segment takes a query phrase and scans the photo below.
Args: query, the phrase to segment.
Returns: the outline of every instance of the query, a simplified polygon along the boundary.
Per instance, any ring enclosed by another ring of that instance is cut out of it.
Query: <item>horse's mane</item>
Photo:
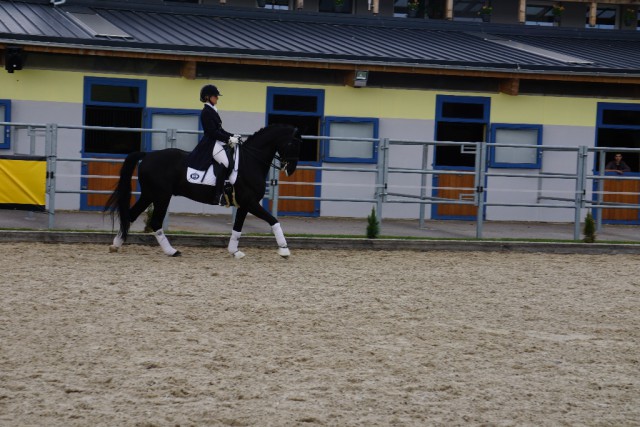
[[[257,131],[252,135],[248,137],[248,142],[251,138],[255,137],[259,137],[258,138],[267,133],[275,130],[284,129],[291,129],[295,128],[291,125],[285,124],[272,124],[262,128]]]

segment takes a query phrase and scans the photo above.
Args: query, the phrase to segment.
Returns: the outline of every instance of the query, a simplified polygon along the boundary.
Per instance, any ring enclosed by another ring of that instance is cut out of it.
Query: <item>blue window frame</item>
[[[336,140],[324,140],[322,146],[322,160],[329,162],[356,163],[377,163],[378,154],[378,141]],[[375,118],[326,117],[324,123],[323,135],[333,137],[342,137],[365,138],[378,139],[378,134],[379,120]]]
[[[0,125],[0,149],[11,149],[11,127],[4,125]],[[11,100],[0,100],[0,121],[9,122],[11,121]]]
[[[324,90],[316,89],[284,88],[280,87],[267,87],[267,114],[280,114],[302,116],[322,116],[324,113]],[[283,97],[282,102],[279,96]],[[284,102],[286,97],[286,103]]]
[[[146,96],[147,84],[146,80],[112,78],[92,77],[85,77],[84,82],[84,105],[107,106],[113,107],[117,106],[126,107],[144,107],[146,104]]]
[[[542,125],[526,124],[507,124],[495,123],[491,125],[489,152],[489,166],[496,168],[520,168],[541,169],[541,150],[538,148],[532,148],[533,145],[540,146],[542,143]],[[494,144],[522,145],[528,147],[505,147],[497,146]]]
[[[196,130],[201,131],[201,124],[199,118],[200,114],[200,110],[175,109],[155,108],[146,108],[144,115],[144,128],[149,129],[161,129]],[[144,134],[143,143],[143,151],[152,151],[165,148],[166,135],[162,133],[154,133],[148,132]],[[191,151],[197,144],[201,135],[194,133],[178,133],[176,136],[176,148],[187,151]]]

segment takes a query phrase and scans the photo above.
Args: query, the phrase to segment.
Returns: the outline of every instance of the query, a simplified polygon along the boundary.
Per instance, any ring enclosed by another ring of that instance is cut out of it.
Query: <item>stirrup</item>
[[[229,207],[233,204],[233,205],[237,207],[238,206],[236,202],[235,201],[234,193],[234,189],[232,185],[228,182],[225,182],[221,199],[220,200],[220,205],[222,205],[228,208]],[[223,201],[224,199],[224,204],[222,203]]]

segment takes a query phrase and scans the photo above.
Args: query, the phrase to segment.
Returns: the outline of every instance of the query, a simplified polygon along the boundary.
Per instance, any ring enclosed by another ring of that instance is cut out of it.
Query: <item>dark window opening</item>
[[[613,125],[636,126],[640,126],[640,110],[610,110],[603,110],[602,123],[606,125]]]
[[[288,124],[298,128],[300,135],[319,135],[319,118],[314,116],[302,116],[290,115],[270,114],[268,117],[268,124]],[[317,140],[304,139],[302,141],[299,160],[314,162],[319,161],[319,141]]]
[[[598,131],[598,138],[597,145],[600,147],[605,147],[636,148],[640,148],[640,129],[608,129],[600,128]],[[622,153],[623,159],[631,169],[632,172],[640,172],[640,153]],[[615,151],[606,152],[605,163],[614,159]],[[600,164],[598,160],[596,165]]]
[[[273,97],[273,110],[280,111],[314,112],[317,112],[317,98],[314,96],[292,95],[288,94],[275,94]]]
[[[94,102],[104,102],[126,104],[138,104],[140,99],[139,88],[138,87],[92,84],[91,89],[91,93],[90,100]]]
[[[484,120],[484,105],[482,104],[467,103],[447,102],[443,102],[442,106],[441,115],[444,118],[471,119],[475,119]]]
[[[436,140],[440,141],[471,142],[484,141],[485,133],[485,125],[481,123],[469,123],[439,122],[437,125]],[[474,167],[475,163],[475,147],[467,145],[463,146],[448,145],[446,146],[436,146],[435,152],[435,156],[438,166],[451,166]],[[471,152],[464,152],[462,150]]]
[[[124,154],[128,154],[135,151],[140,151],[142,137],[140,132],[132,131],[85,130],[85,153]],[[96,106],[86,106],[85,115],[85,125],[90,126],[137,128],[141,128],[142,112],[141,108],[108,107]]]
[[[319,0],[319,12],[346,13],[351,13],[352,9],[352,0],[343,0],[340,4],[334,0]]]

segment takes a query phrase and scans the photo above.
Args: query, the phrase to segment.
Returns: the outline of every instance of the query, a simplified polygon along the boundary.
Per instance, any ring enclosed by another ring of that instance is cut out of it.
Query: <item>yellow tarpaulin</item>
[[[0,208],[6,209],[45,210],[46,176],[46,159],[42,157],[20,156],[0,156]]]

